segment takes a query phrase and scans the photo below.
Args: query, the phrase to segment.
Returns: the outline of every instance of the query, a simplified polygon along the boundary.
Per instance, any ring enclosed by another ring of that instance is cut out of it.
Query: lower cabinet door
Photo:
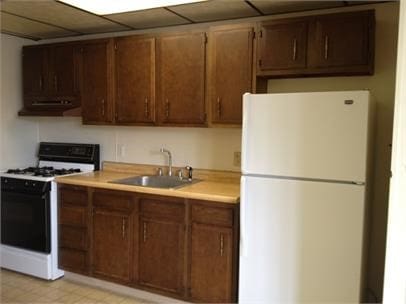
[[[113,279],[126,282],[130,282],[130,266],[132,230],[132,218],[127,214],[99,209],[95,208],[93,215],[93,273],[105,277],[109,277]]]
[[[233,258],[232,229],[228,228],[192,223],[191,234],[191,261],[190,296],[194,301],[210,303],[225,303],[233,301]]]
[[[140,225],[139,280],[140,285],[146,286],[181,295],[184,293],[184,273],[185,253],[184,227],[183,223],[179,223],[167,221],[141,218]]]

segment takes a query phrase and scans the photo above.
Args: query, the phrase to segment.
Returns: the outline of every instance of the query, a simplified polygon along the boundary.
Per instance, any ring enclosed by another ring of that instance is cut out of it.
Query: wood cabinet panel
[[[370,31],[373,30],[373,11],[364,11],[355,13],[335,14],[315,17],[310,24],[309,44],[312,48],[309,48],[309,67],[320,68],[358,68],[360,71],[369,72],[369,66],[371,62],[373,53],[373,38]]]
[[[260,71],[267,70],[276,70],[297,69],[306,67],[307,46],[307,40],[308,22],[305,20],[299,20],[297,21],[288,19],[284,21],[276,21],[268,23],[262,23],[260,31],[258,44],[258,67]]]
[[[184,291],[183,272],[184,274],[184,261],[185,257],[184,250],[185,243],[184,234],[184,224],[166,221],[161,221],[152,219],[148,219],[141,217],[140,223],[139,268],[139,284],[165,291],[181,295]]]
[[[34,48],[23,48],[23,89],[26,107],[32,107],[31,101],[34,101],[30,98],[36,98],[43,99],[46,94],[46,82],[48,69],[47,64],[48,52],[48,48],[44,47],[36,47]],[[27,102],[29,98],[30,103]]]
[[[115,65],[116,87],[115,109],[116,113],[116,123],[153,123],[155,120],[155,38],[140,38],[136,36],[115,39]]]
[[[83,207],[79,207],[70,205],[62,205],[60,206],[59,217],[59,224],[76,226],[79,227],[86,227],[87,225],[87,209]]]
[[[93,212],[93,273],[99,275],[126,282],[130,281],[131,258],[132,230],[132,220],[130,216],[126,214],[108,211],[101,209],[95,208]]]
[[[205,44],[206,38],[205,33],[186,33],[175,35],[165,36],[157,38],[157,86],[158,118],[160,124],[197,125],[204,125],[206,120],[205,113]]]
[[[211,29],[209,39],[209,56],[208,87],[211,111],[211,123],[218,124],[241,124],[242,120],[242,95],[247,92],[252,92],[253,39],[254,35],[254,31],[252,26],[244,27],[237,27],[231,26],[228,28],[215,28]]]
[[[196,203],[192,205],[192,221],[195,222],[230,227],[232,227],[234,223],[234,210],[230,208],[225,208],[209,206]]]
[[[65,186],[59,186],[59,198],[61,203],[64,204],[76,205],[83,206],[87,206],[88,202],[87,189],[88,188],[76,186],[69,186],[63,185]]]
[[[112,210],[125,211],[130,211],[134,208],[133,201],[133,195],[120,191],[99,190],[99,189],[94,191],[93,196],[93,206],[101,207]]]
[[[82,118],[84,124],[96,124],[111,123],[113,120],[112,93],[113,63],[112,65],[113,44],[112,40],[108,39],[107,40],[95,41],[84,43],[81,49],[82,53],[81,60],[81,70],[82,80],[81,84],[82,104]]]
[[[83,273],[87,273],[89,268],[88,262],[87,253],[86,251],[77,250],[64,248],[59,248],[59,267],[66,270],[76,272]]]
[[[87,229],[60,225],[60,231],[59,246],[63,247],[68,248],[83,250],[87,250],[88,248],[88,244]]]
[[[216,303],[228,303],[233,302],[233,237],[231,228],[224,228],[193,223],[191,234],[191,264],[190,295],[192,299],[199,302]]]

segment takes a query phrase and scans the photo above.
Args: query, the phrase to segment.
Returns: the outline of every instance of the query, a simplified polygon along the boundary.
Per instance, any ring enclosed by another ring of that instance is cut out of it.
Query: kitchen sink
[[[144,176],[136,176],[123,179],[116,180],[110,181],[111,183],[128,185],[148,187],[158,188],[171,189],[178,188],[192,184],[201,181],[197,179],[194,179],[191,181],[174,176],[165,176],[148,175]]]

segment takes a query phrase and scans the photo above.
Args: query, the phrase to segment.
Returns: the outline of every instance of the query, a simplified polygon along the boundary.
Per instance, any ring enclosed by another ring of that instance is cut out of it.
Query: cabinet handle
[[[292,57],[293,61],[296,61],[297,57],[297,40],[298,39],[294,38],[293,43],[293,55]]]
[[[169,101],[170,100],[166,99],[165,106],[166,118],[169,118],[169,108],[170,106]]]
[[[147,237],[147,224],[145,221],[143,224],[143,241],[145,244]]]
[[[223,234],[220,234],[220,256],[223,256],[224,254],[224,238]]]
[[[57,93],[58,90],[58,82],[57,75],[55,75],[54,78],[54,88]]]
[[[217,112],[219,119],[221,116],[221,110],[222,112],[221,105],[221,101],[220,97],[217,97]]]
[[[105,100],[103,99],[101,100],[102,108],[102,116],[105,116]]]
[[[145,97],[144,106],[144,116],[147,117],[149,116],[149,110],[148,97]]]
[[[39,78],[39,83],[40,91],[44,90],[43,89],[43,81],[42,74]]]
[[[328,60],[326,59],[328,59],[329,45],[329,36],[327,35],[325,36],[324,47],[324,59]]]
[[[123,218],[122,221],[122,237],[124,240],[125,236],[125,229],[126,231],[125,226],[125,218]]]

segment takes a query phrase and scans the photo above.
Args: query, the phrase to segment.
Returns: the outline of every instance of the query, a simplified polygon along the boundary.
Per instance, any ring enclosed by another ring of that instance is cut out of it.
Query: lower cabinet
[[[238,245],[238,205],[189,200],[188,199],[82,187],[62,186],[60,190],[59,255],[59,266],[68,271],[81,273],[189,301],[198,302],[225,303],[236,302],[237,286]]]
[[[184,274],[185,264],[185,246],[186,242],[185,237],[185,205],[182,199],[148,196],[140,199],[140,209],[139,264],[139,284],[145,286],[151,287],[172,293],[182,296],[185,290]]]

